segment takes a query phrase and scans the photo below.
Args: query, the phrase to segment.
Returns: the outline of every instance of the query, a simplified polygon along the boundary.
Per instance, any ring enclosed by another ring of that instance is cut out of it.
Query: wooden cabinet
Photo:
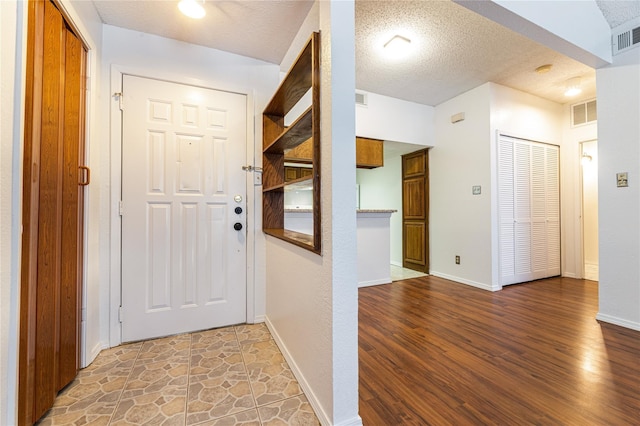
[[[320,71],[319,67],[320,41],[319,33],[313,33],[263,112],[263,233],[281,239],[319,254],[321,253],[320,164]],[[284,229],[284,188],[288,185],[294,185],[308,179],[312,185],[313,223],[313,234],[311,235]],[[283,165],[288,153],[307,142],[307,162],[313,165],[310,176],[298,177],[291,179],[293,173]],[[284,124],[284,117],[311,88],[311,105],[292,123],[286,128]]]
[[[383,149],[383,141],[374,139],[360,137],[356,137],[356,167],[370,169],[384,166]]]
[[[383,151],[383,141],[381,140],[360,137],[356,137],[356,167],[361,168],[370,169],[384,166]],[[311,163],[313,158],[313,140],[308,140],[285,153],[284,157],[285,161],[295,163]]]
[[[313,168],[303,167],[297,167],[285,166],[285,182],[289,182],[303,178],[311,178],[313,172]]]

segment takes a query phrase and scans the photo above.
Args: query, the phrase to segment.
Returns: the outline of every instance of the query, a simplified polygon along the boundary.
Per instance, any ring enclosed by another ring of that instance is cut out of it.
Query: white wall
[[[357,169],[356,174],[357,182],[360,186],[360,209],[392,209],[398,211],[390,216],[390,263],[402,267],[402,159],[400,154],[389,156],[385,150],[384,166],[373,169]],[[420,145],[416,146],[416,150],[421,149]]]
[[[262,126],[261,112],[277,86],[279,73],[277,65],[217,50],[111,26],[104,25],[103,33],[102,92],[106,94],[117,93],[119,81],[113,77],[125,72],[219,89],[247,93],[254,102],[252,114],[255,119],[254,129],[253,152],[249,151],[248,162],[261,166]],[[120,175],[120,163],[119,114],[115,110],[117,103],[116,98],[106,95],[102,98],[101,111],[105,117],[112,116],[110,121],[104,120],[102,131],[103,136],[99,149],[99,172],[101,192],[100,215],[102,219],[99,231],[106,245],[105,250],[101,250],[100,293],[100,310],[101,340],[104,344],[117,345],[120,339],[116,311],[119,301],[119,238],[120,220],[116,208],[119,197]],[[249,282],[254,281],[248,290],[249,299],[253,293],[255,321],[264,320],[265,305],[264,258],[264,239],[261,229],[261,186],[248,193],[248,211],[256,213],[249,216],[247,225],[255,240],[255,254],[250,252],[253,245],[249,244],[248,272]],[[253,259],[255,255],[255,271]]]
[[[321,29],[321,123],[322,189],[321,193],[322,235],[322,257],[275,238],[267,237],[267,322],[284,354],[323,424],[358,425],[361,421],[358,415],[357,298],[355,190],[355,143],[332,143],[338,141],[355,140],[355,113],[353,105],[353,94],[355,90],[354,37],[354,5],[352,1],[321,1],[314,6],[290,49],[297,53],[314,29]],[[290,64],[283,64],[282,69],[288,69]]]
[[[492,278],[491,237],[491,149],[490,118],[491,84],[485,84],[435,107],[435,124],[436,146],[429,151],[430,207],[430,274],[487,289],[491,289]],[[465,120],[452,125],[450,116],[461,112],[465,112]],[[481,185],[483,194],[474,196],[471,189],[475,185]],[[461,256],[460,266],[455,264],[455,255]]]
[[[2,30],[0,37],[0,125],[0,323],[0,400],[0,424],[7,425],[16,423],[17,359],[18,347],[19,271],[20,227],[21,198],[22,122],[24,103],[23,99],[26,34],[26,2],[4,1],[0,3],[0,26]]]
[[[560,146],[561,157],[563,158],[562,121],[562,105],[516,90],[489,82],[491,93],[491,147],[490,151],[492,172],[491,179],[492,237],[491,251],[492,263],[492,284],[494,289],[499,288],[498,213],[497,176],[497,132],[508,135]],[[568,204],[564,200],[572,194],[564,190],[561,185],[561,207],[566,209]],[[573,246],[573,242],[561,239],[561,256],[563,258],[567,245]],[[562,166],[560,170],[562,181],[564,170]],[[564,219],[566,211],[562,209],[561,215]]]
[[[640,136],[640,101],[640,49],[636,48],[614,57],[614,63],[610,66],[598,69],[596,74],[597,88],[599,177],[599,251],[600,255],[599,308],[598,319],[631,328],[640,330]],[[621,189],[616,186],[616,176],[617,172],[628,172],[629,186]]]
[[[434,108],[429,106],[368,92],[358,91],[366,94],[368,102],[366,106],[356,105],[356,136],[415,144],[422,146],[432,146],[436,144],[433,124],[434,120]]]

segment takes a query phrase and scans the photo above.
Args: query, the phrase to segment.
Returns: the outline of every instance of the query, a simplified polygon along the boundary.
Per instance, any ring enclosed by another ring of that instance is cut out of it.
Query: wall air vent
[[[618,27],[612,30],[613,55],[617,54],[632,48],[640,46],[640,19],[636,19],[631,22]]]
[[[582,125],[590,123],[597,121],[597,107],[596,100],[592,100],[590,101],[582,102],[571,106],[571,123],[573,127]]]
[[[356,92],[355,95],[355,99],[356,105],[365,106],[367,105],[367,95],[366,93],[362,93]]]

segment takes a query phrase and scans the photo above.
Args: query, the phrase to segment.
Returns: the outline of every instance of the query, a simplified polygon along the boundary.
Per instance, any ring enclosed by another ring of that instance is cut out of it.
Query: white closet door
[[[501,135],[498,142],[498,172],[500,275],[501,285],[505,285],[558,275],[560,271],[559,185],[559,151],[557,146],[542,144]]]

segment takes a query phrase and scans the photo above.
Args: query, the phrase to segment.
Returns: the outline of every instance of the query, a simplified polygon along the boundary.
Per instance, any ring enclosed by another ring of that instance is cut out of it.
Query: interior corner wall
[[[275,238],[267,237],[267,323],[316,412],[322,424],[362,424],[358,417],[357,376],[357,301],[355,175],[355,116],[353,94],[355,90],[354,37],[354,5],[352,1],[320,1],[315,4],[300,31],[304,35],[295,39],[290,49],[298,53],[313,30],[321,30],[321,74],[321,172],[322,256],[313,253]],[[353,140],[351,144],[332,143],[341,140]],[[289,53],[286,58],[296,57]]]
[[[112,104],[118,101],[111,94],[112,66],[140,75],[205,86],[223,90],[246,92],[253,97],[254,110],[249,112],[254,118],[254,153],[248,152],[249,162],[253,156],[258,167],[262,162],[262,111],[276,88],[279,80],[279,66],[251,58],[153,35],[108,25],[103,25],[103,47],[101,87],[102,96],[100,110],[102,117],[110,117]],[[119,229],[119,217],[113,203],[113,196],[119,193],[119,158],[112,158],[112,144],[120,144],[118,134],[111,135],[111,120],[105,119],[101,124],[102,140],[95,154],[99,160],[100,178],[100,234],[106,241],[107,248],[118,244],[113,238],[114,229]],[[265,303],[265,263],[264,238],[261,229],[261,186],[254,186],[253,205],[248,206],[249,211],[255,210],[256,223],[248,224],[249,231],[254,230],[255,242],[255,266],[254,279],[255,315],[258,320],[264,319]],[[116,320],[111,310],[111,287],[116,285],[118,269],[110,271],[114,261],[110,256],[118,256],[117,248],[111,248],[101,258],[105,265],[100,274],[100,306],[101,340],[106,345],[114,339],[109,334],[110,328],[117,327],[112,322]]]
[[[597,90],[599,185],[599,280],[599,308],[598,319],[640,331],[640,143],[640,100],[640,49],[636,48],[614,57],[613,64],[597,70],[596,74]],[[628,187],[617,187],[616,173],[628,172]]]
[[[574,127],[571,124],[571,108],[574,104],[590,100],[591,99],[576,99],[563,105],[562,122],[563,140],[560,159],[561,181],[561,239],[563,247],[561,264],[562,276],[570,278],[583,278],[582,233],[582,222],[581,218],[582,204],[582,191],[580,153],[581,143],[597,139],[597,121]]]
[[[490,84],[484,84],[435,107],[435,147],[429,150],[430,199],[429,204],[430,254],[430,274],[489,290],[492,282],[491,235],[491,179]],[[465,113],[464,121],[451,123],[451,115]],[[472,195],[473,185],[481,185],[481,195]],[[460,256],[460,265],[455,265],[455,256]]]

